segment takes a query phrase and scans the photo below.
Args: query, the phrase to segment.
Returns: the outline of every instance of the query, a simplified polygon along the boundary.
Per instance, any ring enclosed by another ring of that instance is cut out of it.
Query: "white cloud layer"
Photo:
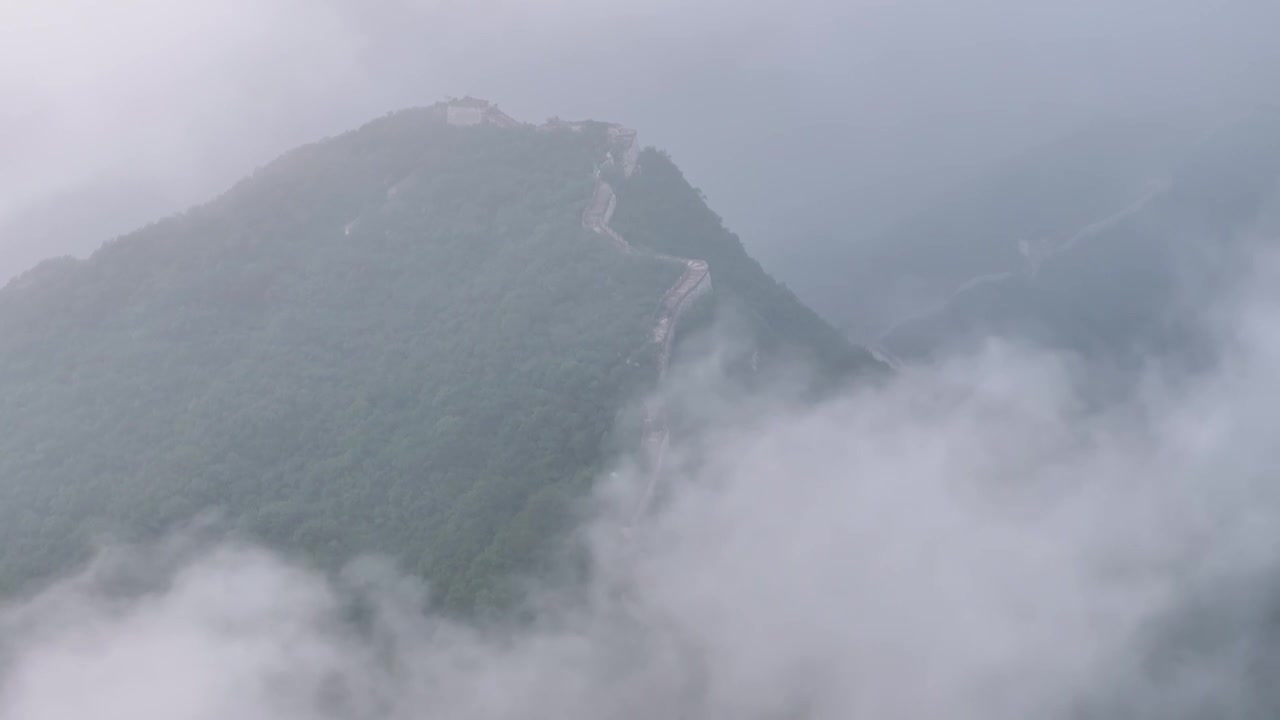
[[[515,627],[474,626],[422,611],[424,588],[374,561],[359,561],[337,578],[324,578],[265,551],[228,542],[115,551],[87,572],[0,612],[0,720],[76,720],[80,718],[295,720],[542,717],[833,718],[1013,720],[1030,716],[1073,717],[1082,705],[1116,703],[1169,717],[1200,710],[1243,718],[1259,688],[1245,682],[1266,638],[1245,607],[1266,604],[1259,583],[1273,573],[1280,548],[1274,469],[1280,465],[1274,399],[1280,392],[1280,295],[1273,271],[1221,316],[1222,362],[1204,375],[1167,377],[1152,369],[1137,392],[1101,406],[1081,400],[1074,369],[1061,359],[1006,345],[903,374],[879,388],[861,388],[816,409],[760,402],[688,452],[690,472],[673,477],[669,499],[627,539],[619,531],[619,487],[602,490],[601,509],[587,531],[595,570],[584,592],[544,589],[529,622]],[[1192,606],[1209,608],[1209,636],[1163,675],[1149,669]]]

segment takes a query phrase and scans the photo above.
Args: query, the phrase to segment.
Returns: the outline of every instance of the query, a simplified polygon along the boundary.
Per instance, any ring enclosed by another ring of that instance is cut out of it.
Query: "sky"
[[[211,197],[288,148],[348,129],[389,111],[466,93],[492,99],[519,119],[537,122],[550,116],[606,118],[638,128],[644,141],[667,149],[751,250],[803,293],[806,250],[824,243],[851,243],[1011,154],[1101,117],[1131,114],[1175,115],[1236,106],[1272,96],[1279,52],[1268,32],[1280,22],[1275,4],[1264,0],[1091,0],[1071,3],[1042,0],[801,0],[759,3],[589,0],[312,0],[128,0],[106,4],[87,0],[2,1],[0,15],[0,150],[0,278],[7,278],[45,257],[86,253],[108,238]]]

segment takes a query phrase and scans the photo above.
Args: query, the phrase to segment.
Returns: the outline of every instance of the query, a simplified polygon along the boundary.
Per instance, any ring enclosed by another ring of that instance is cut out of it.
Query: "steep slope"
[[[666,378],[679,321],[697,301],[709,292],[712,284],[708,265],[704,260],[650,252],[649,256],[679,266],[684,270],[676,281],[660,299],[652,331],[652,339],[657,348],[657,382],[662,383]],[[645,252],[632,245],[612,228],[610,221],[617,206],[616,194],[602,171],[620,171],[624,181],[634,173],[638,156],[637,138],[634,131],[613,127],[608,131],[622,160],[617,162],[611,149],[604,164],[595,171],[595,186],[591,203],[583,213],[583,226],[608,239],[622,254],[634,255]],[[637,518],[648,509],[662,475],[664,457],[668,447],[671,431],[668,413],[661,395],[655,394],[645,400],[641,425],[641,447],[647,467],[647,479],[635,514]]]
[[[769,276],[745,251],[738,237],[725,228],[721,219],[706,204],[700,192],[691,186],[668,156],[650,148],[639,155],[638,170],[620,183],[618,193],[620,201],[613,224],[632,243],[662,253],[687,255],[706,260],[715,283],[714,306],[708,315],[728,313],[746,320],[756,353],[753,364],[804,361],[828,378],[838,378],[861,371],[877,371],[883,367],[864,350],[854,346],[804,304],[789,289]]]
[[[505,602],[510,574],[534,568],[569,521],[571,506],[607,459],[605,441],[619,411],[662,376],[683,315],[711,285],[699,248],[633,246],[611,226],[612,181],[636,166],[635,134],[601,123],[522,125],[483,103],[468,100],[389,115],[353,132],[292,151],[214,201],[111,242],[86,261],[51,261],[0,290],[0,588],[11,591],[79,560],[101,538],[149,538],[212,508],[235,528],[323,563],[339,563],[359,552],[384,552],[429,579],[442,602],[458,610]],[[647,425],[645,445],[664,438],[660,412]],[[798,353],[817,352],[794,332]],[[818,324],[822,343],[834,332]]]

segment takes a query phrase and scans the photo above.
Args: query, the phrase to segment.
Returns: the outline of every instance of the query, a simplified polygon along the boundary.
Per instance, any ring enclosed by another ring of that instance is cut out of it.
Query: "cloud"
[[[139,0],[109,6],[76,0],[18,6],[8,10],[0,41],[5,48],[0,73],[0,90],[11,99],[0,128],[13,143],[0,189],[9,202],[69,180],[110,173],[139,179],[160,174],[179,175],[215,162],[222,145],[248,135],[273,132],[271,110],[296,102],[300,112],[334,88],[351,82],[358,67],[356,38],[341,16],[325,5],[282,0],[181,3]]]
[[[594,568],[587,586],[535,591],[528,619],[510,625],[472,624],[431,612],[422,585],[375,560],[361,560],[331,578],[244,543],[188,541],[110,552],[88,571],[0,611],[0,720],[61,720],[83,717],[280,719],[594,717],[1020,718],[1119,707],[1135,713],[1241,715],[1265,706],[1266,683],[1248,680],[1266,650],[1267,580],[1280,558],[1273,472],[1280,458],[1273,436],[1280,342],[1280,301],[1273,263],[1260,263],[1260,278],[1218,314],[1222,357],[1212,372],[1188,377],[1151,370],[1134,392],[1101,405],[1080,392],[1083,379],[1075,362],[1004,343],[903,374],[814,407],[774,398],[700,398],[698,382],[677,395],[693,402],[731,409],[708,435],[684,444],[662,501],[629,535],[620,529],[634,511],[633,476],[602,487],[594,520],[583,530]]]
[[[1167,376],[1154,367],[1134,394],[1098,406],[1069,360],[1002,343],[814,406],[714,394],[695,376],[680,394],[719,421],[711,434],[680,448],[661,506],[628,536],[618,529],[634,513],[633,476],[601,488],[595,519],[582,531],[594,562],[587,588],[538,588],[528,624],[480,627],[431,612],[421,584],[372,559],[331,578],[244,542],[202,540],[111,551],[86,572],[0,610],[0,720],[71,720],[83,717],[297,720],[448,717],[632,717],[999,718],[1069,713],[1083,702],[1162,711],[1248,709],[1258,690],[1246,677],[1265,650],[1266,579],[1276,563],[1274,407],[1280,331],[1274,272],[1264,272],[1222,316],[1220,365],[1201,377]],[[977,162],[1009,131],[1024,138],[1110,105],[1155,109],[1173,101],[1252,98],[1272,73],[1274,4],[946,2],[681,3],[344,1],[96,2],[59,0],[6,8],[0,36],[1,217],[60,197],[44,215],[85,220],[59,236],[4,237],[2,275],[47,254],[85,250],[105,236],[202,197],[288,146],[341,130],[388,109],[468,92],[491,96],[523,117],[594,115],[628,121],[673,150],[753,227],[769,228],[857,187],[869,194],[891,175],[913,189],[938,168]],[[86,211],[102,188],[136,185],[143,200],[127,214]],[[1189,652],[1178,638],[1188,624],[1214,628]],[[784,165],[796,193],[776,187]]]

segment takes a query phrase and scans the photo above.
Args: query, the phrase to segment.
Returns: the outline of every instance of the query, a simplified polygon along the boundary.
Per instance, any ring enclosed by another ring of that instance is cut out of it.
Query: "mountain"
[[[1121,366],[1137,364],[1142,357],[1175,356],[1181,361],[1200,362],[1207,346],[1197,335],[1202,313],[1258,241],[1280,229],[1280,137],[1273,113],[1260,112],[1200,135],[1146,126],[1098,128],[1048,152],[1040,153],[996,180],[958,195],[982,199],[967,203],[942,203],[879,244],[899,247],[880,267],[902,287],[907,302],[877,326],[867,340],[887,357],[908,358],[929,356],[994,335],[1025,339]]]
[[[1067,234],[1130,203],[1164,180],[1190,132],[1182,127],[1154,121],[1127,120],[1100,123],[1030,149],[934,197],[916,200],[919,209],[881,231],[850,239],[839,247],[839,254],[829,259],[830,277],[817,277],[803,288],[822,310],[855,336],[870,343],[894,323],[936,305],[973,278],[1015,270],[1025,263],[1024,254],[1033,246]]]
[[[90,182],[47,197],[7,212],[0,210],[0,286],[52,254],[86,255],[101,245],[104,237],[126,232],[146,222],[155,214],[150,208],[176,209],[184,206],[172,201],[156,188],[134,181],[117,179],[112,181]],[[44,248],[59,248],[57,253],[47,252]]]
[[[668,430],[661,404],[646,403],[638,434],[611,433],[624,409],[662,379],[675,343],[730,311],[754,348],[752,370],[803,357],[825,377],[838,379],[880,366],[865,352],[852,347],[754,262],[665,155],[639,149],[634,132],[603,122],[521,124],[485,102],[469,98],[390,114],[351,132],[293,150],[212,201],[109,242],[86,260],[50,260],[0,290],[0,590],[17,591],[83,560],[98,541],[154,538],[211,509],[239,531],[330,566],[364,552],[386,553],[429,580],[441,604],[458,611],[503,604],[511,595],[510,577],[539,568],[571,520],[573,505],[615,451],[641,447],[655,477]]]

